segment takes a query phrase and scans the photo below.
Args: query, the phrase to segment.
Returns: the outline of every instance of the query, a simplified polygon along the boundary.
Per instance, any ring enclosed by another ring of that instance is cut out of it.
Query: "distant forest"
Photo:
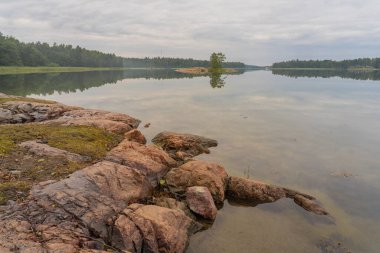
[[[38,42],[34,43],[24,43],[11,36],[6,36],[0,33],[0,66],[51,66],[74,67],[118,67],[141,68],[170,68],[193,67],[209,67],[210,63],[206,60],[201,60],[174,58],[159,57],[151,58],[125,58],[117,56],[114,54],[108,54],[93,50],[88,50],[79,46],[73,47],[72,45],[56,44],[50,45],[47,43]],[[237,68],[245,68],[245,64],[238,62],[226,62],[222,67]]]
[[[299,60],[294,60],[282,62],[274,63],[271,68],[319,68],[338,69],[363,68],[367,68],[380,69],[380,58],[358,58],[360,59],[348,60],[339,61],[325,60],[311,60],[307,61]]]

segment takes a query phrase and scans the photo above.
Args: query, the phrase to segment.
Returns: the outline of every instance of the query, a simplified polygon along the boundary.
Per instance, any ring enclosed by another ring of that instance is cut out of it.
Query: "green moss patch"
[[[57,103],[53,101],[39,99],[23,97],[10,97],[8,98],[0,98],[0,104],[8,102],[16,101],[27,102],[31,102],[47,104],[53,104]]]
[[[31,187],[31,183],[24,181],[12,181],[10,182],[6,182],[0,183],[0,205],[6,204],[5,203],[9,200],[14,200],[26,198]]]
[[[30,188],[37,183],[48,180],[59,180],[64,178],[74,172],[100,160],[105,156],[107,152],[117,145],[123,139],[122,135],[111,133],[95,127],[85,126],[63,126],[53,125],[26,124],[22,125],[0,125],[0,205],[5,203],[9,200],[23,200],[29,193]],[[65,150],[91,158],[88,162],[79,163],[70,161],[63,157],[53,157],[33,155],[16,144],[29,140],[39,140],[53,147]]]
[[[17,143],[20,143],[24,141],[38,139],[43,141],[50,146],[96,159],[102,158],[109,150],[117,145],[121,141],[123,137],[114,133],[110,133],[98,128],[87,126],[60,126],[50,125],[28,124],[23,125],[6,125],[0,126],[0,156],[6,155],[18,148]]]

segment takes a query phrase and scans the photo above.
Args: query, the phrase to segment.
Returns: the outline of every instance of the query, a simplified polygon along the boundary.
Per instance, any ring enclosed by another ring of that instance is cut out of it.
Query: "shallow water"
[[[379,252],[380,240],[380,81],[342,79],[338,77],[314,78],[274,75],[268,71],[255,71],[227,77],[223,88],[212,88],[208,77],[191,78],[168,71],[154,73],[142,70],[134,72],[114,72],[50,74],[0,76],[0,92],[55,100],[67,104],[126,113],[142,120],[141,128],[148,140],[161,131],[190,132],[219,140],[219,147],[211,149],[211,155],[203,155],[198,158],[216,161],[224,166],[231,175],[253,178],[299,190],[315,196],[330,213],[332,217],[321,217],[307,212],[287,199],[254,207],[243,207],[227,202],[219,212],[216,220],[211,228],[192,237],[188,252],[290,252]],[[147,122],[152,123],[148,129],[142,127]],[[327,251],[335,246],[336,251]]]

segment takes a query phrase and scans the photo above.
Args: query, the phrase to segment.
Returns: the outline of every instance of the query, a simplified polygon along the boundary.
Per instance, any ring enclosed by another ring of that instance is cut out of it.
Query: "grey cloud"
[[[27,41],[42,41],[74,44],[108,52],[114,52],[123,56],[157,56],[163,49],[164,55],[178,57],[208,58],[210,51],[224,51],[229,60],[237,60],[255,64],[269,64],[274,61],[291,58],[326,58],[341,59],[343,54],[348,58],[367,56],[375,57],[380,50],[380,20],[377,15],[380,11],[380,2],[376,0],[353,1],[349,0],[312,1],[296,0],[274,0],[270,1],[248,0],[229,1],[225,0],[192,1],[178,0],[174,1],[166,0],[111,0],[107,1],[93,0],[15,0],[11,1],[0,0],[0,31]]]

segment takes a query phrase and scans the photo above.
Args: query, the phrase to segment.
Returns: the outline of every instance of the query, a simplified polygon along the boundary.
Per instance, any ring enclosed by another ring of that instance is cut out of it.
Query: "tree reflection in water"
[[[222,74],[220,73],[211,73],[210,76],[210,84],[212,88],[220,88],[224,87],[225,83],[225,81],[226,77],[222,78]]]

